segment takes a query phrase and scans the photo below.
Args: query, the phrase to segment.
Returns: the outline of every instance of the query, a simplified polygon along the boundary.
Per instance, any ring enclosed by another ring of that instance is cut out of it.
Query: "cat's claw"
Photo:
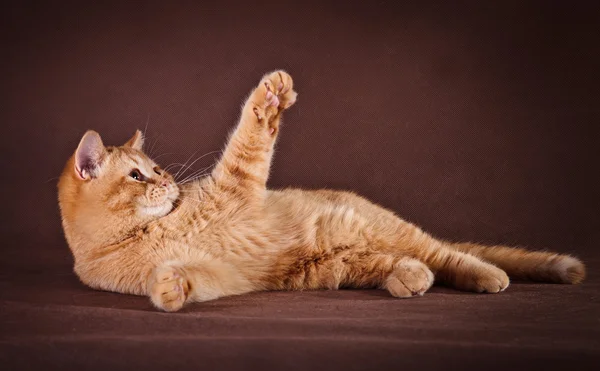
[[[275,94],[279,94],[280,91],[276,92],[278,93],[273,93],[271,85],[269,82],[264,82],[265,86],[267,90],[266,97],[266,105],[268,106],[279,107],[280,101],[277,95]]]
[[[284,71],[275,71],[264,76],[259,85],[253,94],[252,100],[254,103],[253,111],[260,122],[265,119],[268,121],[275,116],[281,111],[290,107],[296,102],[297,94],[293,89],[293,81],[290,75]]]

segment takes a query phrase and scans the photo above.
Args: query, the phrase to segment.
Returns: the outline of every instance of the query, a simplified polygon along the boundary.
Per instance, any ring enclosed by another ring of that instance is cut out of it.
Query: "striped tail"
[[[512,278],[546,282],[572,284],[577,284],[583,281],[586,275],[585,266],[580,260],[572,256],[547,252],[531,251],[525,249],[502,246],[486,246],[470,243],[449,244],[450,246],[459,251],[473,255],[493,264],[502,269]]]

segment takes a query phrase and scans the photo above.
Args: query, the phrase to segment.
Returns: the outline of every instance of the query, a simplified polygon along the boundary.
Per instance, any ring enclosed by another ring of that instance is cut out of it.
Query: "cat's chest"
[[[264,259],[282,250],[301,244],[306,245],[309,232],[293,221],[274,218],[258,213],[238,213],[206,219],[196,218],[189,218],[182,219],[166,228],[164,232],[165,239],[171,241],[178,251],[190,254],[205,253],[215,257],[230,259]]]
[[[272,249],[282,240],[276,230],[267,227],[256,220],[247,220],[234,219],[230,220],[218,220],[206,223],[200,228],[193,224],[185,223],[176,228],[166,229],[158,238],[173,246],[178,250],[183,249],[200,250],[218,256],[228,255],[239,256],[252,256],[258,250]]]

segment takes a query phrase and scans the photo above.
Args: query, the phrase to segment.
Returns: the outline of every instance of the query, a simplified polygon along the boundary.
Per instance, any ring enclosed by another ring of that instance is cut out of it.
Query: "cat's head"
[[[88,239],[91,244],[113,242],[123,234],[137,227],[166,215],[172,210],[179,193],[179,189],[172,176],[162,169],[142,151],[143,141],[143,134],[138,130],[130,140],[122,146],[104,146],[100,135],[94,131],[86,132],[73,155],[67,163],[59,181],[59,201],[65,232],[70,245],[89,242],[79,240]]]

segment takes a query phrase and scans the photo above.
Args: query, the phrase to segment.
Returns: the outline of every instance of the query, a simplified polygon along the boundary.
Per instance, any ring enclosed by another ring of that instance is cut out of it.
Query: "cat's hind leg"
[[[429,255],[428,261],[428,265],[434,269],[437,281],[461,290],[482,293],[497,293],[505,290],[509,285],[509,278],[505,271],[472,255],[456,251],[444,246]]]
[[[462,290],[483,293],[497,293],[505,290],[509,284],[509,278],[506,272],[494,265],[482,260],[475,256],[458,251],[449,244],[434,238],[417,227],[409,223],[403,222],[399,235],[398,244],[400,251],[417,258],[423,262],[434,272],[436,281]]]
[[[316,222],[316,252],[310,251],[295,255],[288,263],[293,267],[292,272],[303,272],[300,276],[305,283],[307,275],[303,266],[314,261],[326,261],[330,254],[344,262],[334,267],[334,271],[346,272],[347,281],[339,285],[350,287],[380,287],[389,288],[393,279],[386,285],[386,279],[394,270],[403,277],[410,275],[401,269],[395,269],[395,264],[405,259],[414,259],[412,264],[424,265],[434,274],[436,281],[466,291],[497,293],[507,288],[509,281],[507,274],[501,269],[470,254],[459,251],[452,245],[434,238],[416,226],[397,217],[394,213],[351,193],[323,190],[310,192],[304,191],[272,192],[270,206],[273,213],[285,216],[285,210],[302,210],[303,205],[310,205],[311,214],[306,215],[304,219],[309,219],[318,209],[319,215]],[[287,280],[293,283],[295,279],[293,275],[286,274]],[[302,286],[298,285],[291,285],[292,289]],[[279,220],[290,220],[282,216]],[[310,284],[308,288],[319,288]]]
[[[300,248],[289,251],[282,256],[274,268],[266,278],[264,288],[268,290],[306,290],[352,288],[376,288],[388,290],[393,297],[406,298],[423,295],[434,283],[434,273],[423,263],[416,259],[391,253],[378,252],[368,248],[360,247],[346,247],[342,246],[338,248]]]
[[[341,287],[362,288],[378,288],[385,289],[393,296],[399,298],[408,298],[422,295],[434,284],[434,273],[422,262],[413,258],[391,254],[362,251],[358,250],[341,256],[341,260],[345,266],[337,272],[343,272],[341,283]]]

